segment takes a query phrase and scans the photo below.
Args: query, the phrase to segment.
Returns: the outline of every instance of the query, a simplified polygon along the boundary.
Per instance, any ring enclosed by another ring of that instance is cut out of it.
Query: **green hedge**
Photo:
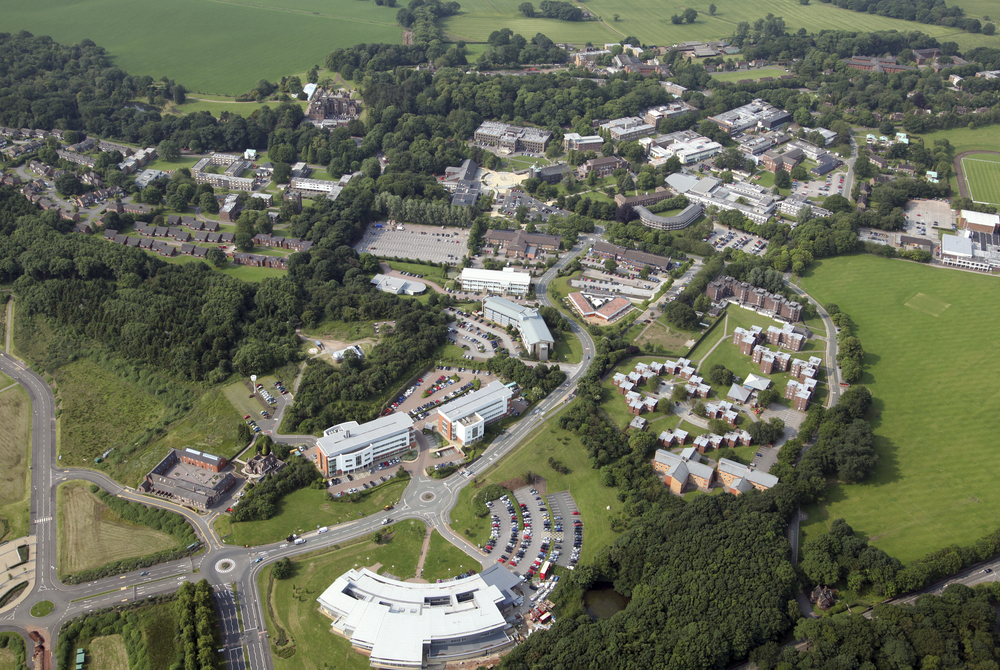
[[[27,670],[27,662],[26,647],[24,639],[18,633],[0,633],[0,649],[6,648],[12,651],[15,656],[15,662],[14,664],[15,670]]]

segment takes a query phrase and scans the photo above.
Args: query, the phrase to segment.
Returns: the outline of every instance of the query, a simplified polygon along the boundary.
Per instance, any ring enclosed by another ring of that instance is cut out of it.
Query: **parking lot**
[[[422,381],[412,385],[413,391],[409,396],[404,396],[404,401],[395,408],[394,412],[403,412],[410,415],[420,428],[420,421],[431,420],[436,421],[436,408],[429,406],[435,403],[442,404],[446,402],[445,397],[472,382],[475,377],[479,377],[485,386],[494,380],[489,371],[483,370],[479,372],[472,368],[463,368],[452,366],[438,366],[419,377]],[[423,391],[431,390],[436,386],[440,386],[440,390],[434,391],[427,397],[423,397]],[[442,382],[438,381],[442,376],[446,379]],[[459,381],[451,381],[456,375]]]
[[[448,338],[458,346],[468,347],[467,356],[472,360],[484,360],[494,355],[502,349],[506,349],[513,355],[517,355],[522,348],[504,331],[490,324],[490,322],[480,317],[475,317],[466,313],[460,314],[453,308],[447,308],[455,314],[456,322],[449,330]]]
[[[582,521],[578,507],[568,490],[546,495],[553,526],[553,531],[557,540],[562,539],[562,542],[557,541],[550,556],[550,560],[563,567],[575,565],[582,549]],[[580,547],[574,547],[576,540],[575,532],[578,527],[581,534],[579,539]],[[556,528],[563,528],[560,533]],[[575,525],[580,522],[580,526]]]
[[[464,228],[445,227],[411,224],[401,224],[402,231],[386,222],[377,222],[370,225],[360,242],[354,246],[359,253],[368,252],[383,258],[408,258],[439,263],[446,262],[455,266],[467,252],[469,230]]]
[[[937,243],[939,242],[939,236],[936,228],[951,229],[955,228],[955,214],[947,201],[917,199],[908,201],[905,208],[906,226],[907,235],[927,237]]]
[[[728,230],[725,226],[717,225],[708,240],[720,251],[727,247],[755,254],[761,254],[765,252],[767,247],[767,240],[752,234],[742,232],[738,230]]]
[[[825,177],[819,177],[813,180],[804,182],[793,181],[791,192],[794,194],[800,194],[811,198],[820,197],[826,197],[835,194],[843,195],[844,178],[847,175],[843,172],[828,173]]]
[[[523,191],[512,189],[499,201],[498,208],[499,213],[508,217],[515,217],[518,207],[525,205],[528,209],[528,220],[539,219],[546,222],[551,215],[566,216],[570,213],[553,205],[549,205],[532,197]]]

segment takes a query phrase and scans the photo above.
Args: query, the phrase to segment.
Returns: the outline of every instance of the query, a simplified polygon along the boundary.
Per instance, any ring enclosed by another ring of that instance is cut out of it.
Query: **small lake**
[[[608,586],[603,588],[592,589],[584,593],[584,603],[587,613],[596,620],[606,619],[611,617],[618,612],[625,609],[630,600],[616,591],[612,587]]]

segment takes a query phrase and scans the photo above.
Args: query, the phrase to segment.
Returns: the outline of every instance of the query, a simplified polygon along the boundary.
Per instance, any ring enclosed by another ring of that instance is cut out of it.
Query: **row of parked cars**
[[[518,535],[516,511],[509,497],[505,495],[498,500],[507,507],[512,525],[509,541],[507,545],[507,553],[513,550]],[[491,515],[491,538],[483,548],[487,554],[491,553],[499,540],[500,522],[500,517],[496,514]],[[491,508],[494,506],[493,501],[487,501],[487,506]],[[505,556],[501,558],[500,562],[505,562],[509,557]]]

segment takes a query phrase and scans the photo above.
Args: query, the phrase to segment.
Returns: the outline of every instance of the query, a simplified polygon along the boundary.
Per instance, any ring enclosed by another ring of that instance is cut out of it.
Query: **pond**
[[[589,590],[584,595],[584,603],[587,613],[596,620],[606,619],[611,617],[618,612],[625,609],[630,600],[616,591],[609,585],[603,585],[602,587]]]

